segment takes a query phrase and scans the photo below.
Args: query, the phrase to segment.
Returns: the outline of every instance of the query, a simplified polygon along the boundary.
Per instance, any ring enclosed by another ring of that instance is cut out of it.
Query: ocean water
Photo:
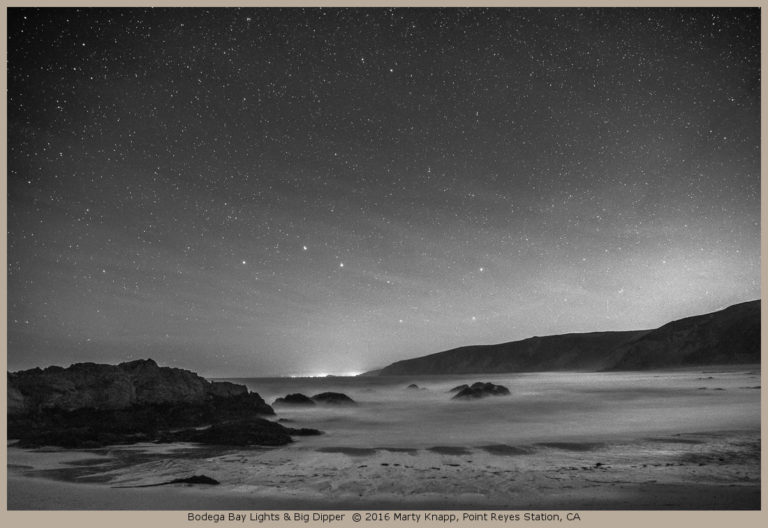
[[[8,449],[8,469],[17,478],[8,489],[11,509],[222,509],[351,509],[522,509],[760,509],[760,366],[738,367],[618,373],[541,373],[418,377],[251,378],[231,379],[262,395],[268,403],[289,393],[343,392],[359,403],[352,407],[276,407],[277,419],[292,427],[315,427],[325,433],[318,436],[298,436],[287,446],[239,448],[188,444],[133,444],[86,451]],[[485,380],[507,386],[512,395],[472,401],[452,401],[451,387]],[[222,483],[214,489],[178,489],[171,501],[163,483],[201,473]],[[38,477],[94,484],[89,489],[70,487],[68,494],[53,486],[42,496]],[[413,382],[424,390],[406,389]]]
[[[742,366],[644,372],[587,373],[574,372],[444,376],[287,378],[249,378],[229,379],[257,392],[270,404],[279,397],[298,392],[309,396],[328,391],[345,393],[359,404],[354,407],[276,407],[277,417],[292,427],[311,427],[325,432],[322,436],[297,438],[302,445],[315,447],[398,448],[424,448],[432,446],[477,446],[493,444],[524,444],[556,440],[580,442],[636,439],[655,435],[720,431],[756,430],[760,424],[760,367]],[[449,390],[459,384],[488,381],[508,387],[512,395],[471,401],[454,401]],[[406,389],[412,383],[418,384],[421,390]]]

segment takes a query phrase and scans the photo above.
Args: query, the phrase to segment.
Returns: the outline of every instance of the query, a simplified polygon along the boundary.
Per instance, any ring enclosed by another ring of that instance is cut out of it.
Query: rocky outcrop
[[[248,393],[248,390],[246,386],[228,382],[215,381],[210,384],[208,391],[209,394],[216,397],[229,397],[242,395]]]
[[[331,405],[356,405],[356,402],[343,393],[330,392],[326,392],[315,395],[310,398],[300,393],[289,394],[282,398],[278,398],[273,402],[273,406],[277,407],[300,406]]]
[[[280,406],[284,405],[293,406],[315,406],[315,401],[307,396],[303,394],[299,393],[292,393],[294,394],[289,394],[282,398],[278,398],[273,402],[273,406]]]
[[[195,429],[180,431],[169,434],[167,440],[176,442],[180,441],[201,443],[213,445],[232,446],[240,446],[244,447],[253,445],[272,446],[280,446],[291,442],[292,440],[288,429],[277,423],[262,419],[251,419],[212,424],[209,428],[199,430]]]
[[[11,385],[9,380],[7,394],[7,413],[10,415],[19,414],[23,414],[29,411],[26,400],[20,391]]]
[[[760,300],[735,305],[720,311],[675,321],[654,330],[568,334],[529,338],[524,340],[492,345],[467,346],[412,359],[399,361],[367,375],[424,375],[559,371],[589,371],[650,369],[674,366],[694,366],[760,363]]]
[[[496,385],[489,382],[477,382],[469,386],[457,387],[458,391],[452,398],[461,400],[478,399],[490,396],[503,396],[511,394],[507,387],[500,385]]]
[[[293,434],[320,434],[317,430],[288,428],[260,417],[275,413],[257,393],[249,392],[245,386],[227,382],[210,382],[190,371],[158,366],[152,359],[114,365],[83,363],[66,368],[52,367],[8,374],[9,411],[8,416],[8,438],[18,440],[20,446],[32,447],[50,445],[75,448],[98,447],[117,443],[186,441],[226,445],[280,445],[290,442]]]
[[[325,405],[356,405],[356,402],[346,395],[342,393],[330,392],[326,392],[312,396],[312,401],[313,400],[317,403]]]
[[[176,368],[160,367],[151,358],[112,365],[89,363],[78,363],[67,368],[57,367],[39,368],[8,374],[9,397],[13,395],[14,403],[8,414],[55,409],[69,411],[85,408],[98,409],[123,409],[134,405],[176,403],[202,403],[213,398],[225,398],[249,393],[245,386],[227,382],[211,382],[190,371]],[[274,414],[273,410],[264,403],[258,411],[262,414]]]

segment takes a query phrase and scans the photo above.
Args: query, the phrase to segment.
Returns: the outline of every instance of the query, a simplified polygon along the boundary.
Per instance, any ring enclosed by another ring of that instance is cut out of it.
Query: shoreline
[[[8,511],[109,511],[132,510],[138,511],[305,510],[352,510],[377,509],[394,511],[413,510],[567,510],[707,510],[760,511],[760,485],[696,484],[684,484],[656,486],[647,484],[619,489],[615,493],[585,496],[584,491],[578,490],[534,502],[529,501],[494,503],[464,503],[456,497],[427,500],[405,500],[396,497],[346,501],[328,501],[305,497],[290,498],[280,497],[254,497],[242,494],[233,494],[225,490],[202,489],[180,485],[149,489],[120,489],[92,484],[66,482],[8,474]]]
[[[187,445],[133,446],[85,451],[8,449],[8,510],[294,510],[299,509],[332,510],[378,509],[483,510],[569,509],[582,510],[760,510],[760,429],[647,437],[629,443],[593,444],[554,441],[537,446],[484,446],[419,449],[324,448],[301,445],[285,448],[238,450]],[[151,488],[121,488],[117,486],[149,484],[195,473],[210,476],[222,483],[218,486],[169,485]]]
[[[320,436],[302,436],[282,447],[205,445],[191,442],[141,443],[82,449],[8,447],[8,505],[15,510],[97,510],[338,509],[529,510],[533,509],[616,510],[754,510],[760,509],[761,425],[758,371],[726,370],[721,375],[696,369],[676,374],[519,375],[499,381],[514,388],[514,396],[456,403],[448,398],[454,380],[437,378],[423,384],[424,390],[410,392],[402,382],[370,384],[360,380],[341,387],[333,381],[262,381],[249,389],[267,393],[344,391],[359,403],[355,407],[281,408],[276,418],[288,424],[325,431]],[[201,475],[219,485],[167,484]]]

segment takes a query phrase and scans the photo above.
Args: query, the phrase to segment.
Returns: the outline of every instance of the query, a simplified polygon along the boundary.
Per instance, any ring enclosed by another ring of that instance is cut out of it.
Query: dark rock
[[[278,398],[273,402],[273,406],[290,405],[295,405],[299,406],[303,405],[308,406],[315,405],[315,401],[307,396],[300,393],[295,393],[293,394],[289,394],[282,398]]]
[[[489,396],[501,396],[510,394],[509,390],[505,387],[501,385],[497,385],[487,382],[477,382],[470,386],[462,389],[451,399],[474,399],[483,398]]]
[[[194,441],[209,443],[204,436],[199,440],[188,436],[179,438],[169,435],[168,431],[183,428],[197,428],[220,423],[247,420],[257,420],[265,403],[256,393],[227,398],[215,398],[199,404],[185,403],[144,404],[122,409],[79,409],[72,411],[49,409],[25,415],[8,416],[8,438],[19,439],[19,447],[36,447],[50,445],[72,448],[92,448],[120,443]],[[275,424],[278,428],[285,429],[282,425]],[[271,441],[266,445],[275,445]]]
[[[204,400],[210,396],[211,383],[191,371],[167,367],[159,367],[152,359],[128,362],[118,365],[116,368],[128,375],[128,382],[134,387],[136,403],[197,402]]]
[[[248,393],[248,390],[246,386],[229,382],[219,381],[215,381],[211,383],[208,391],[210,395],[217,397],[228,397],[237,396]]]
[[[291,432],[281,425],[258,418],[263,415],[273,415],[274,411],[258,394],[249,392],[245,386],[227,382],[210,382],[189,371],[158,366],[153,360],[140,360],[114,366],[89,363],[75,364],[68,368],[54,367],[9,373],[9,393],[13,411],[8,413],[8,439],[19,439],[19,447],[36,447],[50,445],[72,448],[92,448],[121,443],[187,441],[233,445],[281,445],[290,441]]]
[[[321,393],[314,396],[312,398],[315,402],[326,405],[356,405],[356,402],[343,393],[325,392],[326,393]]]
[[[257,393],[251,392],[245,392],[235,396],[225,397],[212,397],[199,404],[194,404],[187,406],[191,409],[199,408],[203,409],[208,418],[221,421],[257,415],[275,415],[274,411]],[[218,418],[214,415],[218,412]]]
[[[129,375],[113,365],[98,365],[91,363],[79,363],[65,369],[53,367],[44,370],[36,369],[8,374],[8,392],[16,390],[21,395],[24,412],[53,408],[53,409],[72,410],[80,408],[122,408],[136,403],[136,392]]]
[[[179,483],[190,484],[220,485],[220,482],[212,478],[205,475],[195,475],[191,477],[174,479],[169,482],[169,484],[177,484]]]
[[[30,411],[27,405],[26,400],[20,391],[9,383],[7,393],[7,415],[24,414]]]
[[[295,436],[310,436],[321,435],[324,433],[316,429],[308,428],[298,428],[300,429],[292,428],[287,428],[290,435]]]
[[[122,409],[145,404],[187,403],[200,404],[214,398],[227,398],[249,394],[245,386],[227,382],[210,382],[190,371],[167,367],[160,367],[151,359],[127,362],[117,365],[86,363],[74,364],[67,368],[51,367],[42,370],[38,368],[8,374],[9,414],[22,414],[50,409],[69,411],[85,408],[96,409]],[[260,414],[274,414],[273,410],[262,399]]]
[[[470,387],[466,384],[462,384],[453,388],[448,391],[450,393],[458,392],[468,388]]]
[[[212,445],[233,446],[250,446],[254,445],[273,446],[279,446],[292,442],[288,429],[277,423],[258,418],[243,420],[215,424],[203,430],[193,429],[170,433],[163,439],[172,442],[184,441],[195,442]]]
[[[420,387],[416,384],[411,384],[407,386],[406,389],[413,390],[420,390]]]
[[[175,484],[192,484],[215,485],[219,485],[220,482],[212,478],[205,475],[193,475],[195,476],[184,478],[179,478],[164,482],[154,484],[150,484],[133,486],[114,486],[114,488],[137,488],[156,487]]]

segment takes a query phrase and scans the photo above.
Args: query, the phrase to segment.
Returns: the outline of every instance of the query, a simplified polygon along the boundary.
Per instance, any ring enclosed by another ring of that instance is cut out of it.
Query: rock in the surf
[[[315,401],[307,396],[303,394],[299,393],[292,393],[294,394],[289,394],[282,398],[278,398],[273,402],[273,406],[291,405],[302,406],[310,406],[315,405]]]
[[[330,392],[325,392],[312,396],[312,399],[317,403],[325,405],[356,405],[356,402],[346,395],[342,393]]]
[[[509,395],[510,393],[507,387],[500,385],[496,385],[489,382],[477,382],[472,385],[461,389],[456,394],[452,399],[477,399],[492,396],[500,396]]]

